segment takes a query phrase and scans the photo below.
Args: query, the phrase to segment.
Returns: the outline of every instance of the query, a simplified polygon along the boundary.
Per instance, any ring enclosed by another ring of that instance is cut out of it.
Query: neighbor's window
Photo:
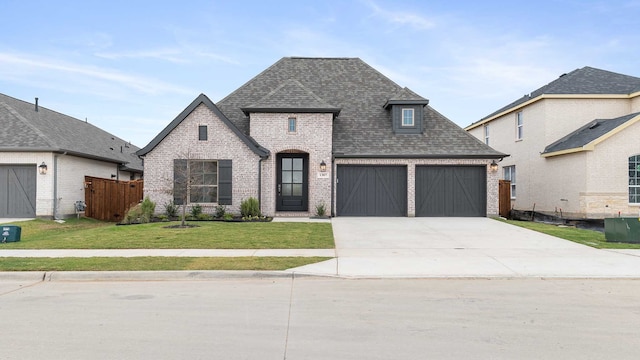
[[[402,109],[402,126],[414,126],[414,109]]]
[[[516,140],[522,140],[523,138],[523,116],[522,111],[516,113]]]
[[[199,140],[202,141],[206,141],[208,137],[207,130],[207,126],[205,125],[201,125],[198,127],[199,135]]]
[[[628,160],[629,168],[629,203],[634,204],[640,204],[640,155],[631,156]]]
[[[297,123],[296,118],[289,118],[288,121],[288,132],[291,133],[295,133],[297,130]]]
[[[185,199],[190,203],[218,203],[218,162],[214,160],[177,160],[174,163],[174,204],[181,205]]]
[[[484,126],[484,132],[485,144],[489,145],[489,126],[490,125],[486,124]]]
[[[510,181],[511,191],[511,198],[515,200],[516,194],[516,169],[515,165],[511,165],[513,166],[507,166],[503,167],[503,179],[506,180]]]

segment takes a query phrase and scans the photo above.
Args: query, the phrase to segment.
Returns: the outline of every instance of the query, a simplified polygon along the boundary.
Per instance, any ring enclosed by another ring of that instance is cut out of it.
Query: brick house
[[[499,151],[507,152],[511,155],[500,163],[502,177],[511,181],[512,191],[512,207],[519,210],[530,210],[534,207],[538,211],[570,217],[585,218],[600,218],[618,215],[637,216],[640,209],[640,95],[640,78],[589,67],[585,67],[562,75],[557,79],[468,126],[465,130]]]
[[[479,141],[430,107],[428,100],[396,84],[358,58],[300,58],[288,57],[280,60],[216,104],[204,95],[198,97],[145,147],[138,152],[145,164],[145,195],[160,204],[173,200],[179,203],[185,190],[179,179],[187,167],[193,182],[187,197],[189,204],[199,204],[210,212],[215,205],[226,205],[229,211],[238,212],[241,201],[249,197],[258,198],[263,214],[282,216],[309,216],[315,214],[317,206],[323,204],[333,216],[484,216],[498,214],[498,175],[490,164],[506,156]]]
[[[0,169],[0,218],[65,218],[76,214],[75,201],[85,201],[85,176],[100,178],[129,180],[142,178],[142,161],[134,154],[139,148],[89,123],[40,106],[37,97],[35,103],[31,103],[0,94]]]

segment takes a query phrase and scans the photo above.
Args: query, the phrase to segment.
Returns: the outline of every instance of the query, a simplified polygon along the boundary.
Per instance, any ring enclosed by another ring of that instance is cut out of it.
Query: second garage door
[[[338,165],[337,170],[337,216],[407,216],[407,166],[372,166]]]
[[[486,216],[486,168],[482,166],[416,166],[416,216],[429,217],[479,217]]]

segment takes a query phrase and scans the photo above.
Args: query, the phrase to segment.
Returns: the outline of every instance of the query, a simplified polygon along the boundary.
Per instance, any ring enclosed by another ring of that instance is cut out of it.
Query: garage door
[[[486,216],[486,168],[475,166],[416,166],[416,216],[429,217],[463,217]]]
[[[0,165],[0,218],[31,218],[35,217],[36,179],[37,170],[35,165]]]
[[[403,166],[366,166],[338,165],[337,170],[337,188],[336,192],[337,202],[337,216],[407,216],[407,168]]]

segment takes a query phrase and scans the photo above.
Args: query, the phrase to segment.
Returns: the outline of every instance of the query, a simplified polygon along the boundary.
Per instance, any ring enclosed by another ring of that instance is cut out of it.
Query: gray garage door
[[[30,218],[35,217],[36,181],[36,175],[37,171],[35,165],[0,165],[0,218]]]
[[[336,193],[337,201],[337,216],[407,216],[407,168],[403,166],[371,166],[337,165],[337,176],[338,180]]]
[[[416,166],[416,216],[429,217],[479,217],[486,216],[486,168],[482,166]]]

